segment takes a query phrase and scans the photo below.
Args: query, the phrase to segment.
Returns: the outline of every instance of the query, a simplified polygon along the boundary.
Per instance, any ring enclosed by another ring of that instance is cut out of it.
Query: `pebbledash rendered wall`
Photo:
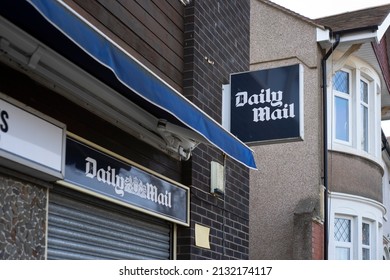
[[[30,177],[28,182],[20,179],[22,175],[16,173],[12,171],[0,167],[0,199],[1,203],[0,208],[0,259],[6,260],[9,259],[20,259],[41,260],[45,259],[46,249],[46,221],[47,213],[46,209],[47,199],[47,188],[42,186],[38,183],[33,183]],[[18,179],[14,175],[19,177]]]
[[[257,163],[259,170],[250,172],[250,259],[309,259],[322,257],[322,244],[317,240],[323,240],[323,234],[321,221],[315,222],[320,216],[322,173],[322,121],[321,114],[322,110],[321,75],[321,54],[316,43],[316,27],[312,22],[289,11],[277,8],[271,3],[267,3],[257,0],[251,0],[251,41],[250,54],[251,70],[274,68],[297,63],[303,65],[304,101],[304,140],[300,141],[269,144],[255,144],[251,146],[255,153]]]
[[[178,259],[248,259],[249,255],[249,169],[227,158],[220,152],[208,146],[200,145],[194,151],[191,160],[185,163],[185,184],[191,186],[191,228],[178,228]],[[249,27],[250,5],[249,0],[231,1],[195,0],[185,8],[185,20],[184,75],[183,87],[184,95],[218,122],[221,122],[222,84],[229,84],[229,77],[230,73],[246,71],[249,69]],[[225,166],[226,177],[225,196],[215,196],[210,193],[210,160],[217,161]],[[210,228],[210,249],[195,247],[194,223]]]

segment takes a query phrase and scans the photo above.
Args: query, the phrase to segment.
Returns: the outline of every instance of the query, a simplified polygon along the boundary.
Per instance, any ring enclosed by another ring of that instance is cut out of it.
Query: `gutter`
[[[356,33],[365,33],[363,32],[371,33],[375,33],[379,30],[378,25],[371,25],[373,26],[369,26],[354,28],[347,29],[335,31],[333,31],[334,36],[335,35],[340,35]]]
[[[339,43],[345,43],[349,44],[353,43],[355,44],[361,42],[374,41],[378,43],[382,38],[384,33],[380,31],[382,30],[376,24],[371,26],[361,27],[357,28],[353,28],[342,30],[333,31],[329,26],[323,26],[323,28],[317,28],[317,41],[321,46],[323,48],[329,47],[329,45],[332,41],[331,35],[335,37],[340,36]],[[330,47],[332,50],[332,45]]]
[[[327,107],[327,65],[326,67],[327,60],[340,43],[340,38],[339,34],[336,34],[336,39],[332,46],[324,56],[321,61],[322,72],[323,96],[323,151],[324,177],[323,181],[324,185],[324,260],[328,260],[329,229],[329,224],[328,201],[328,134]]]

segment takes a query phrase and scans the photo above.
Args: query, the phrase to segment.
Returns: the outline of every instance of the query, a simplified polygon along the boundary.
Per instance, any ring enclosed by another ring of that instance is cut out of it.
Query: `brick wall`
[[[315,260],[323,260],[324,258],[324,228],[323,224],[313,220],[312,225],[312,259]]]
[[[320,260],[324,258],[324,225],[317,219],[312,218],[318,216],[318,210],[319,206],[314,198],[308,198],[300,201],[294,212],[293,221],[294,226],[293,229],[293,237],[291,241],[293,252],[292,259],[299,260]]]
[[[184,163],[184,182],[191,186],[191,228],[178,228],[178,259],[248,259],[249,205],[249,173],[248,169],[221,154],[217,149],[201,144],[194,152],[191,161]],[[233,1],[193,0],[191,4],[185,8],[184,79],[183,84],[184,95],[218,122],[221,122],[221,86],[229,82],[229,74],[249,70],[249,16],[250,8],[249,1]],[[216,197],[210,194],[210,162],[213,160],[225,165],[226,174],[225,197]],[[195,223],[210,227],[210,250],[195,246],[194,227]]]
[[[389,36],[390,31],[387,31],[385,35],[382,39],[379,44],[373,43],[372,44],[374,51],[376,55],[382,71],[384,73],[383,77],[384,77],[387,88],[390,88],[390,73],[389,64],[388,49],[387,45],[389,44],[390,36]]]

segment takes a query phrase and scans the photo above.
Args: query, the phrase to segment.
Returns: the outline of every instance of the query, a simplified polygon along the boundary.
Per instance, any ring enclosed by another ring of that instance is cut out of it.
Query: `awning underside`
[[[60,2],[47,0],[6,0],[0,6],[1,15],[49,47],[125,97],[138,106],[158,118],[180,127],[192,130],[198,134],[200,139],[204,139],[232,158],[250,168],[257,169],[252,150],[222,127],[201,110],[135,60],[106,37],[76,15]]]

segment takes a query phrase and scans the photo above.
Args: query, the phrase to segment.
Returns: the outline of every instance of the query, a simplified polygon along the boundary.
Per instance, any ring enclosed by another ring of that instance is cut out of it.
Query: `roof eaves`
[[[325,32],[323,36],[317,36],[317,41],[323,48],[329,47],[334,41],[337,34],[340,38],[340,44],[352,44],[372,42],[379,43],[380,39],[381,39],[378,35],[379,26],[374,25],[372,26],[368,26],[348,29],[342,30],[332,31],[332,29],[328,27],[329,31],[327,38]],[[321,33],[317,31],[317,35]]]

